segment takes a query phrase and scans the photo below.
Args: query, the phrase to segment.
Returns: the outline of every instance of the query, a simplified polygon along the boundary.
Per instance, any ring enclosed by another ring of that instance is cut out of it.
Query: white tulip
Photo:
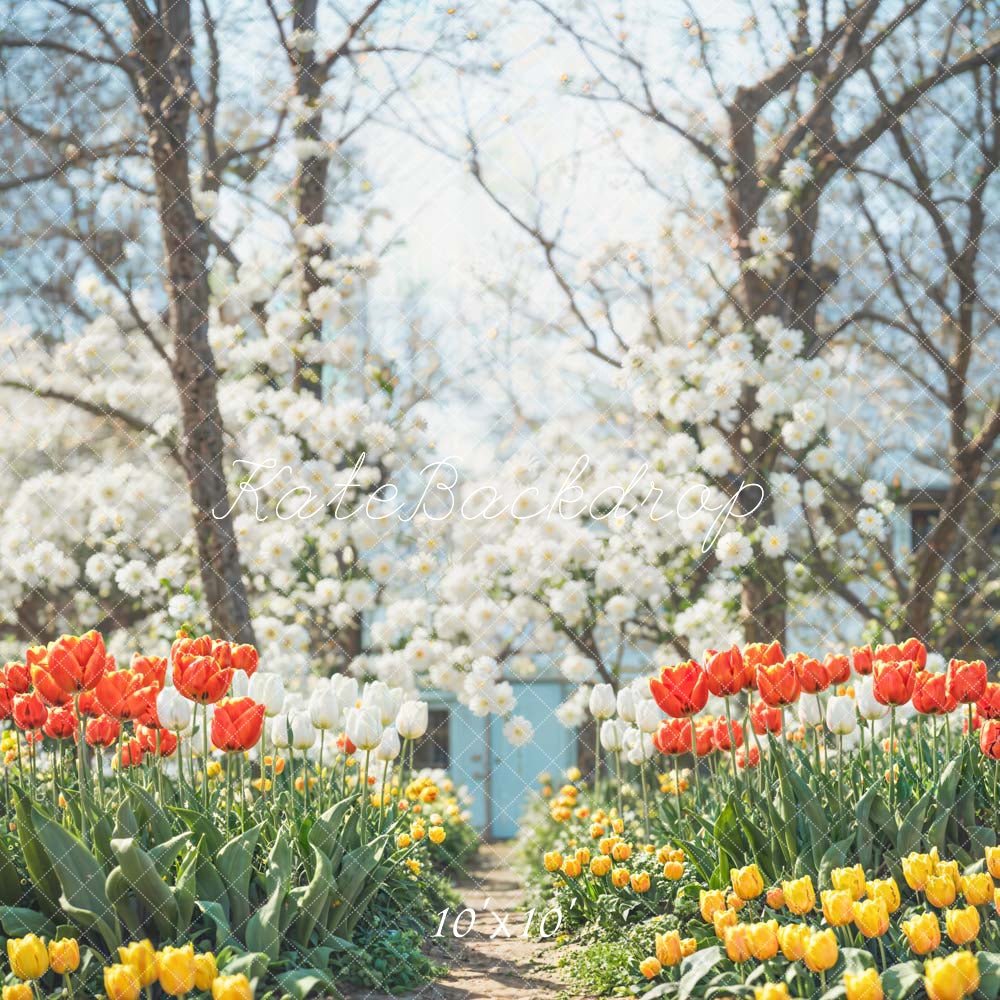
[[[609,684],[596,684],[590,692],[589,705],[590,711],[594,718],[600,720],[611,718],[616,712],[616,700],[613,687]]]
[[[311,695],[308,702],[308,711],[311,722],[318,730],[329,731],[338,727],[341,714],[341,706],[336,694],[330,686],[324,686],[314,691]]]
[[[400,736],[408,740],[417,740],[424,736],[428,728],[428,704],[422,701],[410,700],[402,703],[396,717],[395,724]]]
[[[382,727],[390,725],[394,720],[402,702],[404,692],[399,688],[392,689],[385,683],[381,681],[374,681],[367,685],[362,693],[361,708],[375,711],[379,716]]]
[[[635,708],[635,722],[641,732],[650,735],[658,731],[663,721],[663,713],[654,701],[640,701]]]
[[[636,713],[636,698],[635,693],[631,687],[627,687],[620,690],[617,695],[617,711],[620,718],[625,721],[630,723],[635,721]]]
[[[395,728],[389,727],[383,733],[379,743],[375,751],[375,758],[381,761],[386,762],[394,760],[399,756],[401,748],[400,738]]]
[[[827,705],[826,714],[826,724],[831,733],[840,736],[844,736],[854,731],[857,727],[857,715],[854,700],[848,695],[831,697]]]
[[[233,673],[229,697],[234,698],[242,698],[248,696],[250,678],[241,670],[235,670]]]
[[[271,742],[277,748],[288,748],[291,744],[288,730],[290,722],[289,716],[286,713],[282,712],[272,717],[271,723]]]
[[[634,765],[639,765],[652,758],[655,752],[655,747],[653,743],[652,738],[649,734],[638,734],[639,738],[634,740],[628,751],[627,756],[628,762]]]
[[[382,736],[383,728],[378,713],[374,710],[363,708],[359,709],[353,708],[347,712],[345,729],[347,737],[357,748],[367,751],[373,750],[378,746]]]
[[[617,719],[606,719],[600,727],[600,740],[602,747],[610,752],[619,752],[623,749],[625,736],[627,729],[627,724]]]
[[[173,687],[165,687],[158,695],[156,701],[157,716],[161,727],[174,732],[179,732],[187,728],[192,720],[192,703],[185,698]]]
[[[822,709],[819,700],[815,694],[802,694],[796,706],[796,711],[800,722],[806,726],[818,726],[823,722]]]
[[[330,684],[336,695],[340,704],[346,708],[356,707],[356,703],[358,699],[358,683],[356,678],[341,674],[333,676],[330,680]]]
[[[889,706],[881,704],[875,699],[873,691],[873,679],[871,675],[867,675],[860,678],[856,688],[856,699],[858,714],[866,721],[871,721],[883,719],[889,714]]]
[[[282,711],[285,700],[285,693],[284,682],[279,674],[272,672],[264,672],[258,671],[249,679],[248,688],[248,696],[265,707],[265,716],[272,718]]]
[[[297,711],[290,716],[292,748],[303,750],[309,749],[316,742],[316,729],[313,724],[308,713],[303,711]]]

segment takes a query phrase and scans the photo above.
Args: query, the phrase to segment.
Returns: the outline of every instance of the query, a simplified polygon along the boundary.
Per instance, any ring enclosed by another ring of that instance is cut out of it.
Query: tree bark
[[[193,84],[193,41],[189,0],[172,0],[156,15],[137,0],[130,0],[142,115],[146,125],[162,234],[169,324],[174,339],[171,374],[178,393],[182,426],[181,459],[187,478],[198,549],[201,580],[214,631],[222,637],[241,642],[255,641],[244,578],[230,512],[227,486],[223,471],[224,436],[218,404],[218,373],[208,339],[209,297],[207,235],[193,208],[187,143]]]

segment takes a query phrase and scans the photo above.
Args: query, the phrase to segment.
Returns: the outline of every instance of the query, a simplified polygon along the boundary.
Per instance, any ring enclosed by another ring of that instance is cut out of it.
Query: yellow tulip
[[[169,996],[183,996],[192,991],[195,981],[195,967],[193,945],[189,943],[181,947],[166,947],[157,953],[157,969],[160,986]]]
[[[611,849],[611,855],[614,860],[618,862],[623,862],[628,860],[631,855],[632,851],[631,845],[624,842],[616,842]]]
[[[155,949],[150,941],[147,939],[140,942],[134,942],[118,949],[119,959],[122,964],[130,966],[136,972],[141,988],[147,988],[157,981],[158,974]]]
[[[815,973],[823,972],[830,968],[836,963],[839,952],[837,941],[832,929],[812,931],[807,940],[803,957],[808,968]]]
[[[697,939],[692,937],[681,939],[681,951],[682,957],[687,957],[693,954],[697,951],[698,943]]]
[[[630,874],[628,870],[624,868],[614,868],[611,875],[612,883],[615,888],[623,888],[629,884]]]
[[[546,871],[551,873],[557,871],[561,868],[563,859],[561,853],[557,851],[545,853],[543,859],[543,863]]]
[[[835,889],[850,891],[853,900],[859,900],[866,894],[866,879],[863,867],[859,864],[852,867],[838,868],[833,870],[831,874],[832,883]]]
[[[48,957],[51,970],[60,975],[66,975],[77,970],[80,963],[80,953],[78,941],[74,938],[64,938],[52,940],[48,943]]]
[[[655,945],[656,957],[663,967],[671,967],[679,963],[683,956],[682,944],[678,931],[673,930],[666,933],[655,935]]]
[[[934,861],[930,855],[913,852],[901,860],[905,879],[909,887],[915,891],[921,891],[925,889],[928,879],[933,872]]]
[[[832,926],[837,927],[850,923],[853,918],[853,901],[850,893],[847,889],[835,890],[823,890],[820,894],[822,910],[825,921]]]
[[[996,846],[987,846],[985,849],[985,858],[988,871],[995,878],[1000,879],[1000,847]]]
[[[133,967],[126,964],[116,964],[104,968],[103,973],[104,990],[108,1000],[138,1000],[141,989],[139,979]]]
[[[815,905],[815,893],[810,876],[806,875],[794,880],[782,882],[782,889],[786,906],[792,914],[801,916],[812,911]]]
[[[844,973],[844,983],[846,994],[846,1000],[883,1000],[884,995],[878,971],[872,967],[860,973],[854,974]]]
[[[743,899],[734,892],[730,892],[726,898],[726,904],[728,908],[738,911],[742,909],[746,905],[748,901]]]
[[[605,855],[610,855],[613,848],[618,838],[610,837],[606,837],[601,840],[598,845],[601,853]]]
[[[589,865],[591,856],[589,850],[585,848],[578,848],[575,854],[576,859],[582,867]]]
[[[647,979],[651,979],[659,975],[662,970],[661,963],[654,957],[649,957],[641,961],[639,968],[640,973]]]
[[[763,986],[755,988],[754,993],[755,1000],[790,1000],[790,995],[786,984],[782,983],[768,983]]]
[[[974,940],[978,935],[980,928],[980,920],[978,912],[975,907],[971,905],[961,909],[948,909],[945,914],[946,930],[949,937],[955,944],[961,946]]]
[[[890,877],[886,879],[869,881],[867,886],[868,894],[871,899],[878,899],[884,903],[889,914],[896,912],[901,904],[900,890],[894,878]]]
[[[939,861],[934,865],[934,874],[940,876],[944,876],[951,879],[957,892],[960,887],[960,873],[957,862],[953,860]]]
[[[242,974],[217,977],[212,984],[212,990],[213,1000],[253,1000],[253,991],[246,976]]]
[[[716,936],[721,939],[725,938],[726,931],[737,923],[738,918],[735,910],[729,909],[725,909],[715,913],[713,917],[713,925]]]
[[[412,842],[410,835],[404,832],[399,834],[396,838],[396,842],[397,848],[402,849],[408,848]],[[549,871],[555,870],[548,867],[548,862],[549,854],[545,854],[545,862],[546,870]]]
[[[932,874],[927,879],[925,891],[928,902],[933,906],[940,908],[949,907],[956,899],[956,887],[950,876],[946,874]]]
[[[591,860],[590,865],[590,873],[596,877],[602,877],[607,875],[611,871],[612,863],[610,858],[605,856],[598,856]]]
[[[777,935],[778,925],[776,920],[750,924],[747,928],[747,936],[751,954],[757,961],[766,961],[774,957],[777,953],[779,946]]]
[[[928,959],[925,964],[925,989],[930,1000],[959,1000],[975,990],[979,981],[978,963],[974,955],[969,952],[957,952],[945,957]]]
[[[978,906],[987,904],[992,900],[994,893],[994,884],[992,876],[988,873],[978,873],[971,875],[961,875],[959,887],[969,905]]]
[[[34,1000],[34,994],[31,986],[27,982],[22,982],[2,987],[2,1000]]]
[[[812,928],[804,924],[784,925],[778,928],[778,940],[784,957],[789,961],[799,961],[804,957],[806,945]]]
[[[728,958],[733,962],[740,963],[748,961],[751,956],[751,952],[747,924],[738,923],[726,929],[724,941]]]
[[[579,860],[574,857],[567,857],[563,862],[562,871],[567,877],[574,878],[578,877],[582,872],[582,866]]]
[[[766,893],[766,902],[769,907],[776,910],[782,909],[785,904],[783,892],[780,887],[775,886],[768,889]]]
[[[199,991],[206,992],[210,990],[213,983],[218,974],[216,959],[212,952],[207,952],[194,955],[195,973],[195,986]]]
[[[922,956],[934,951],[941,944],[941,937],[939,920],[936,914],[927,912],[910,918],[901,922],[900,926],[906,938],[910,948],[915,954]]]
[[[32,933],[20,938],[8,938],[7,943],[7,950],[12,972],[18,979],[27,980],[33,980],[39,978],[47,971],[49,964],[47,948],[42,939]]]
[[[683,862],[673,861],[668,861],[664,863],[662,873],[664,878],[671,881],[678,880],[683,877],[685,867]]]
[[[432,843],[437,844],[441,844],[446,838],[446,832],[442,826],[434,826],[430,828],[428,836]]]
[[[630,880],[631,888],[638,893],[644,893],[650,890],[651,881],[649,873],[645,872],[640,872],[631,874]]]
[[[699,907],[702,918],[707,922],[712,922],[715,913],[722,911],[726,909],[726,902],[725,893],[721,890],[700,890],[699,897]]]
[[[860,900],[853,904],[853,915],[856,926],[866,938],[872,938],[879,937],[886,933],[889,927],[889,916],[884,903],[878,900]]]
[[[763,878],[757,864],[752,864],[743,868],[735,868],[730,871],[731,884],[734,892],[743,900],[753,899],[761,895],[764,890]]]

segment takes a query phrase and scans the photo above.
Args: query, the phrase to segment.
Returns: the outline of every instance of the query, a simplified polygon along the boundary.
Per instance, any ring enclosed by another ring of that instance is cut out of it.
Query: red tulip
[[[704,667],[709,691],[716,696],[728,697],[738,695],[747,685],[750,670],[745,666],[739,647],[734,644],[731,649],[723,651],[707,650],[704,657]]]
[[[912,698],[914,707],[919,713],[926,715],[940,715],[947,714],[954,710],[957,705],[956,701],[949,694],[947,688],[947,675],[943,673],[933,673],[925,671],[919,671],[916,675],[915,684]]]
[[[232,644],[232,664],[233,668],[244,672],[248,677],[253,675],[256,671],[258,666],[258,653],[255,647],[249,644]]]
[[[742,746],[744,738],[742,727],[739,723],[733,720],[731,729],[726,719],[721,718],[716,720],[712,727],[713,747],[725,752],[729,751],[733,745],[738,748]]]
[[[15,661],[8,661],[5,666],[3,672],[3,683],[15,694],[27,693],[31,686],[31,676],[29,666]],[[45,647],[31,647],[40,648],[44,650]],[[29,655],[29,664],[32,659]]]
[[[48,710],[37,694],[20,694],[13,697],[13,717],[16,727],[22,730],[37,730],[43,726],[47,718]]]
[[[778,708],[792,704],[798,699],[801,691],[799,677],[793,660],[786,660],[779,664],[771,665],[760,665],[757,669],[756,678],[758,691],[762,699],[767,705]]]
[[[87,722],[85,733],[85,742],[92,747],[110,747],[117,741],[121,728],[120,723],[111,716],[103,715]]]
[[[845,684],[849,681],[851,674],[851,660],[847,655],[828,653],[823,662],[829,685]]]
[[[982,726],[980,732],[980,747],[983,754],[994,761],[1000,761],[1000,721],[990,719]]]
[[[174,684],[182,695],[190,700],[203,704],[209,704],[217,702],[225,696],[231,684],[233,671],[231,667],[220,668],[217,659],[209,655],[193,655],[185,653],[175,653],[174,657],[173,676]]]
[[[873,669],[873,653],[870,645],[866,645],[862,647],[852,647],[851,652],[852,659],[855,672],[863,676],[871,674]]]
[[[779,642],[775,640],[770,643],[752,643],[745,646],[743,653],[743,658],[749,672],[749,682],[748,686],[752,686],[756,680],[756,672],[760,666],[773,666],[784,661],[785,658]]]
[[[983,695],[977,704],[977,708],[979,715],[986,719],[1000,719],[1000,683],[990,682],[987,685]]]
[[[829,679],[825,667],[817,660],[800,653],[794,656],[795,667],[799,680],[801,691],[810,694],[816,694],[826,689],[829,685]]]
[[[736,759],[737,767],[742,770],[748,767],[752,769],[758,766],[760,762],[760,751],[756,745],[749,744],[749,745],[739,750],[736,755]]]
[[[120,755],[116,755],[114,765],[121,768],[126,769],[138,766],[142,763],[143,757],[143,750],[138,740],[134,738],[130,738],[123,744]]]
[[[69,696],[94,689],[106,669],[113,669],[106,652],[103,638],[98,632],[91,630],[80,637],[64,635],[49,645],[46,657],[32,666],[32,677],[37,688],[36,671],[41,671]]]
[[[65,740],[74,738],[78,732],[78,719],[75,709],[72,705],[49,709],[43,729],[46,736],[58,740]]]
[[[754,730],[759,736],[768,732],[781,733],[782,714],[780,708],[772,707],[761,701],[757,701],[750,707],[750,718]]]
[[[693,720],[695,736],[695,752],[698,757],[702,757],[706,756],[716,749],[714,737],[714,727],[711,719],[701,719],[699,720]]]
[[[701,711],[707,703],[709,692],[706,673],[693,659],[677,665],[664,667],[659,678],[650,678],[649,685],[654,699],[663,712],[675,718],[689,717]]]
[[[345,733],[341,733],[335,740],[335,744],[338,750],[348,756],[354,755],[357,748]]]
[[[653,739],[654,746],[664,755],[678,755],[690,752],[691,748],[691,727],[692,723],[690,719],[673,718],[663,721],[658,731],[654,734]]]
[[[248,697],[220,702],[214,710],[211,728],[211,737],[213,745],[218,749],[228,752],[247,751],[258,743],[262,732],[265,707]]]
[[[885,705],[905,705],[912,697],[916,682],[916,663],[910,660],[894,661],[877,660],[874,669],[873,695],[878,703]]]
[[[81,715],[90,718],[97,718],[105,713],[94,691],[82,692],[78,697],[78,708]]]
[[[99,682],[95,691],[98,701],[104,713],[120,720],[141,720],[148,723],[155,717],[155,703],[158,690],[155,684],[155,679],[131,670],[118,670],[105,673]]]
[[[926,666],[926,650],[923,644],[915,638],[911,637],[904,642],[901,646],[895,643],[877,646],[874,655],[875,661],[894,663],[909,661],[914,662],[917,668],[922,669]]]
[[[166,657],[151,655],[142,655],[135,653],[132,658],[131,670],[145,677],[148,684],[156,687],[157,692],[161,691],[165,685],[165,680],[168,661]]]
[[[13,712],[13,699],[16,693],[3,682],[2,671],[0,671],[0,722],[10,718]]]
[[[141,724],[135,724],[135,735],[142,749],[146,753],[163,757],[171,757],[177,749],[178,741],[177,735],[171,731]]]
[[[969,704],[979,701],[985,693],[987,684],[987,670],[985,662],[981,660],[969,661],[952,659],[949,664],[947,675],[948,692],[958,703]]]

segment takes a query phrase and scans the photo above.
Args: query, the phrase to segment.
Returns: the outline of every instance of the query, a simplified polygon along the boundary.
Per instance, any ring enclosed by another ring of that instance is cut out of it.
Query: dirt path
[[[453,937],[451,926],[460,907],[449,914],[444,936],[433,939],[432,957],[450,970],[449,974],[409,995],[417,1000],[510,1000],[514,998],[545,997],[585,1000],[581,995],[567,990],[565,973],[556,966],[561,950],[558,945],[532,937],[522,938],[527,913],[518,910],[523,898],[523,891],[509,860],[510,846],[506,844],[483,845],[468,872],[468,879],[457,887],[464,905],[474,910],[477,916],[472,930],[462,938]],[[349,994],[350,1000],[386,1000],[382,994],[360,991]],[[458,924],[461,931],[468,923],[467,913]],[[510,936],[498,929],[498,919],[503,922]],[[437,931],[437,926],[428,930],[429,939]]]

